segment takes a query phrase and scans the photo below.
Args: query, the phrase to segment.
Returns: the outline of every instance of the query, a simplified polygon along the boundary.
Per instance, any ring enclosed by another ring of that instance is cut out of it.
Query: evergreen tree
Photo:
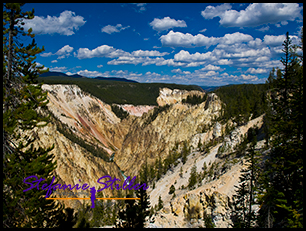
[[[158,204],[157,211],[163,208],[163,202],[161,198],[161,196],[159,196],[158,200]]]
[[[259,166],[259,159],[258,155],[255,151],[256,139],[256,135],[255,130],[251,128],[248,136],[246,140],[251,141],[251,146],[248,151],[245,157],[248,168],[241,170],[242,174],[239,182],[239,186],[234,186],[237,188],[236,193],[232,198],[233,202],[233,210],[232,215],[233,227],[238,228],[248,228],[255,227],[257,218],[256,217],[252,206],[255,205],[255,192],[257,192],[259,183],[258,182],[260,170],[258,164]]]
[[[169,189],[169,192],[167,193],[171,194],[175,193],[175,186],[172,184]]]
[[[188,182],[188,187],[189,189],[193,189],[195,185],[197,182],[197,169],[196,165],[194,165],[191,170],[190,176]]]
[[[118,216],[119,220],[117,224],[116,222],[116,228],[136,228],[137,222],[137,210],[136,201],[134,200],[125,200],[125,209],[124,209],[121,211],[119,211]],[[131,198],[132,197],[131,195],[127,195],[127,198]]]
[[[136,217],[137,215],[137,221],[136,228],[144,228],[144,224],[146,220],[146,217],[149,216],[150,210],[150,203],[149,198],[150,198],[147,194],[146,190],[142,189],[144,188],[142,187],[136,191],[136,197],[139,198],[137,206],[137,212]],[[141,185],[144,183],[142,180]]]
[[[127,203],[124,209],[120,211],[118,216],[119,220],[119,221],[116,225],[116,227],[125,228],[144,228],[144,223],[145,225],[146,218],[150,213],[150,206],[149,197],[147,194],[146,189],[145,191],[142,187],[137,190],[136,191],[136,197],[140,199],[136,201],[134,200],[126,200]],[[147,165],[147,161],[140,172],[140,178],[136,180],[140,186],[144,183],[148,184],[147,183],[148,176]],[[131,195],[126,196],[131,198]]]
[[[187,156],[188,152],[187,143],[188,142],[184,141],[184,144],[182,152],[182,160],[183,164],[185,164],[187,160]]]
[[[90,223],[88,222],[89,216],[88,218],[88,213],[90,209],[90,208],[89,204],[87,204],[83,203],[81,207],[78,211],[76,215],[77,219],[76,226],[75,224],[74,228],[88,228],[90,227]]]
[[[136,227],[143,228],[144,228],[144,224],[146,220],[146,217],[149,215],[150,211],[150,203],[149,198],[151,198],[147,195],[147,191],[142,188],[144,187],[142,187],[136,191],[136,197],[139,198],[140,198],[137,202],[137,222]],[[141,182],[138,184],[142,185],[145,183],[147,186],[148,184],[148,179],[149,175],[147,163],[147,158],[143,167],[143,171],[141,171],[139,182]]]
[[[183,170],[181,165],[180,170],[179,176],[182,178],[183,176]]]
[[[271,109],[269,114],[266,114],[271,122],[269,128],[271,136],[271,149],[268,159],[265,163],[265,174],[263,178],[263,186],[264,190],[260,196],[260,201],[261,205],[260,210],[259,224],[263,227],[303,227],[303,161],[302,157],[303,147],[303,60],[301,55],[296,54],[294,48],[291,44],[291,40],[288,33],[283,44],[284,57],[281,60],[284,67],[275,78],[270,78],[268,84],[272,84],[269,91],[268,98],[269,104]],[[300,47],[303,48],[303,39]]]
[[[99,227],[104,224],[104,221],[103,221],[105,213],[105,207],[104,202],[103,200],[99,200],[95,202],[95,208],[93,210],[93,214],[92,219],[90,223],[90,227]],[[103,197],[103,196],[102,192],[97,192],[97,193],[96,197],[99,198]]]
[[[25,33],[22,27],[24,19],[32,19],[34,16],[34,8],[32,11],[22,12],[21,7],[25,4],[15,3],[4,3],[3,6],[3,227],[60,227],[64,222],[69,223],[66,216],[63,212],[63,206],[52,200],[45,200],[45,191],[33,189],[26,192],[22,192],[26,187],[23,181],[26,177],[33,175],[45,179],[44,183],[50,184],[52,179],[51,175],[56,167],[56,162],[53,161],[54,156],[49,154],[53,147],[47,148],[37,147],[35,148],[33,144],[37,137],[35,133],[24,135],[26,131],[31,131],[33,128],[46,125],[48,121],[48,117],[44,116],[43,112],[46,108],[46,104],[48,103],[46,93],[42,93],[41,85],[33,85],[33,83],[37,83],[36,79],[41,72],[43,67],[37,67],[35,61],[35,55],[45,50],[37,47],[34,39],[26,46],[20,42],[25,40],[23,36],[27,36],[34,37],[30,29]]]

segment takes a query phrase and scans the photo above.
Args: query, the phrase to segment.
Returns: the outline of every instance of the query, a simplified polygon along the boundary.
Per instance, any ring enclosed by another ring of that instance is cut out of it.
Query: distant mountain
[[[69,76],[67,74],[59,72],[54,72],[51,71],[44,73],[38,76],[40,77],[44,77],[57,76]]]
[[[104,80],[117,81],[130,82],[134,83],[138,83],[137,81],[131,80],[125,78],[113,77],[95,77],[94,79]]]
[[[125,82],[138,83],[135,81],[124,78],[114,77],[101,77],[101,76],[90,78],[76,74],[72,75],[68,75],[64,73],[58,72],[54,72],[51,71],[44,73],[39,76],[40,77],[45,77],[62,76],[74,78],[81,78],[96,79],[101,80],[118,81]]]
[[[221,86],[200,86],[202,89],[208,92],[214,91],[216,89],[220,87]]]

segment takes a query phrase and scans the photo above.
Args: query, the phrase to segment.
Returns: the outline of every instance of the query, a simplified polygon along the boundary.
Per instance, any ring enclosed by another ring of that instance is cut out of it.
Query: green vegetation
[[[233,219],[234,227],[248,227],[285,228],[303,228],[303,56],[296,53],[297,46],[292,46],[288,32],[283,45],[284,56],[281,60],[284,67],[282,70],[277,70],[275,75],[275,68],[271,72],[267,81],[268,92],[267,96],[268,106],[266,111],[265,123],[266,141],[270,151],[264,159],[263,165],[259,170],[258,161],[254,147],[254,141],[247,151],[247,142],[251,141],[255,136],[257,130],[249,130],[248,137],[237,150],[239,156],[244,156],[249,164],[244,173],[240,179],[240,185],[234,198]],[[252,207],[255,203],[260,205],[258,212],[255,214]],[[303,49],[303,36],[301,42],[300,48]]]
[[[37,77],[44,67],[36,68],[35,56],[43,51],[45,48],[38,48],[34,39],[26,46],[21,42],[26,41],[27,36],[34,38],[31,28],[26,33],[21,26],[23,19],[34,19],[34,9],[23,13],[21,7],[25,4],[17,3],[4,3],[3,6],[3,227],[16,228],[16,227],[35,228],[72,227],[71,211],[64,213],[64,206],[53,201],[44,199],[46,191],[33,189],[23,192],[27,188],[23,182],[25,178],[35,175],[37,179],[44,178],[43,183],[50,184],[56,168],[56,161],[54,161],[54,156],[49,153],[55,145],[45,148],[39,145],[34,148],[34,143],[37,142],[37,136],[33,135],[32,129],[45,126],[49,121],[49,116],[46,116],[47,94],[43,93],[40,84],[32,85],[37,82]]]
[[[123,110],[122,108],[115,104],[112,104],[111,106],[112,110],[118,118],[122,119],[121,120],[126,118],[127,116],[128,118],[129,113]]]
[[[265,113],[266,107],[266,99],[265,101],[266,93],[268,88],[266,84],[243,84],[239,85],[235,85],[225,86],[218,88],[215,92],[220,98],[223,103],[222,108],[222,115],[220,119],[225,122],[231,119],[239,125],[240,125],[249,121],[249,119],[253,119]]]
[[[47,84],[75,84],[79,86],[83,91],[87,92],[100,99],[104,102],[108,104],[122,104],[145,105],[157,105],[156,99],[159,95],[159,89],[166,87],[171,89],[190,90],[197,90],[202,91],[202,89],[195,85],[179,85],[175,84],[155,83],[134,83],[115,81],[103,80],[87,78],[78,78],[59,76],[52,76],[50,77],[39,77],[37,81]]]
[[[171,194],[175,193],[175,186],[173,185],[171,185],[169,189],[169,192],[167,193]]]
[[[158,204],[157,211],[161,210],[163,207],[163,202],[161,198],[161,196],[159,196],[158,200]]]
[[[188,95],[187,98],[182,100],[182,103],[185,103],[193,105],[200,104],[203,102],[205,102],[207,98],[207,94],[206,93],[203,97],[201,96],[194,95],[192,96]]]
[[[283,45],[284,56],[281,60],[284,68],[280,71],[277,71],[277,77],[271,71],[268,81],[269,90],[268,101],[271,106],[267,112],[267,120],[269,133],[271,138],[269,142],[271,149],[267,160],[264,167],[265,172],[262,178],[262,189],[259,198],[260,208],[258,222],[261,227],[303,228],[303,129],[303,122],[304,118],[303,113],[303,54],[299,55],[296,52],[297,46],[292,46],[288,32]],[[300,49],[303,49],[303,33],[302,35]]]
[[[149,124],[153,122],[157,117],[160,113],[165,112],[170,108],[170,105],[166,104],[167,105],[155,107],[153,110],[152,114],[150,114],[146,121],[142,124],[144,124],[144,126]]]
[[[248,148],[244,158],[246,159],[247,167],[241,171],[242,173],[241,178],[240,176],[239,186],[235,186],[236,188],[236,193],[233,197],[233,205],[234,207],[232,215],[233,225],[234,228],[251,228],[256,226],[256,218],[254,210],[255,209],[251,207],[256,204],[255,201],[255,194],[258,194],[259,187],[259,176],[261,171],[259,165],[260,161],[259,154],[255,150],[255,146],[257,142],[255,129],[249,129],[248,135],[246,141],[251,142],[250,147]]]
[[[190,176],[188,182],[188,187],[190,190],[194,189],[197,182],[197,169],[196,165],[194,165],[191,170]]]

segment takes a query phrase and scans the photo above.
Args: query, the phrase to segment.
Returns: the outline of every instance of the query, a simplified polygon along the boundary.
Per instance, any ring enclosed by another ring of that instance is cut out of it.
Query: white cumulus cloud
[[[201,12],[201,15],[206,19],[211,19],[215,17],[219,17],[220,19],[219,24],[225,27],[255,27],[260,25],[269,24],[267,23],[274,24],[280,22],[284,25],[286,25],[287,21],[292,21],[297,18],[302,19],[301,10],[303,9],[302,5],[301,8],[298,3],[252,3],[244,10],[238,11],[232,10],[230,4],[223,4],[215,7],[213,6],[207,6],[204,11]]]
[[[183,20],[176,20],[169,17],[165,17],[162,19],[154,18],[154,19],[150,24],[154,30],[158,31],[162,31],[167,30],[171,28],[178,27],[187,27],[186,22]]]
[[[78,53],[74,53],[77,58],[80,59],[92,58],[99,57],[107,57],[112,58],[116,57],[123,56],[130,53],[124,51],[120,49],[117,49],[111,46],[106,45],[102,45],[98,47],[92,50],[91,50],[87,48],[79,48],[77,52]]]
[[[57,33],[63,35],[69,36],[75,34],[75,30],[76,31],[82,26],[86,23],[86,22],[82,16],[77,16],[74,12],[66,10],[61,13],[59,17],[53,16],[49,16],[49,14],[46,18],[42,16],[35,16],[33,19],[23,20],[25,24],[23,27],[27,30],[30,28],[32,28],[34,34],[53,34]]]
[[[214,37],[207,37],[201,34],[194,35],[187,33],[186,34],[179,32],[173,32],[172,30],[166,35],[162,35],[160,38],[161,42],[163,46],[178,47],[184,47],[201,46],[205,46],[210,47],[208,46],[214,45],[218,43],[218,39]]]
[[[68,45],[65,45],[65,46],[58,50],[58,51],[54,54],[59,56],[58,59],[60,59],[70,56],[70,54],[73,50],[74,48]]]

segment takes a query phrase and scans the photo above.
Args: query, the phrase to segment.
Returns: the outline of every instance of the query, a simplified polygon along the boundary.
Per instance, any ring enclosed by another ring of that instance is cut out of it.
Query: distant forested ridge
[[[48,77],[39,77],[37,81],[47,84],[74,84],[79,86],[83,91],[87,92],[100,99],[104,102],[110,104],[122,104],[145,105],[157,105],[156,99],[159,95],[159,89],[167,87],[171,89],[188,90],[196,90],[203,91],[201,87],[194,85],[181,85],[177,84],[155,83],[135,83],[118,81],[102,80],[98,79],[82,78],[76,78],[65,76],[52,76]]]
[[[222,108],[223,113],[221,119],[225,121],[231,119],[240,124],[246,122],[250,119],[255,118],[266,112],[265,111],[266,107],[266,94],[268,87],[266,84],[242,84],[238,85],[234,85],[226,86],[221,87],[214,91],[220,98],[223,103]],[[251,114],[253,116],[250,118]]]

